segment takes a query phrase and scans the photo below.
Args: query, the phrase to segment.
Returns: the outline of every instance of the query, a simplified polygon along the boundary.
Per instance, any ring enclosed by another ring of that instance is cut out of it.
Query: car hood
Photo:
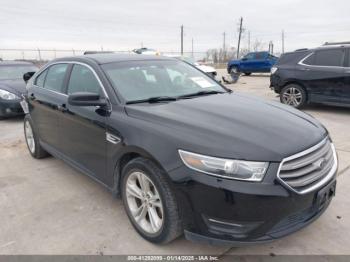
[[[318,143],[326,136],[327,132],[319,122],[310,116],[290,107],[277,103],[264,101],[257,98],[235,93],[211,95],[167,103],[149,104],[138,104],[126,106],[127,115],[158,125],[157,132],[171,137],[180,149],[213,156],[246,160],[279,162],[286,157],[302,151]]]
[[[23,79],[12,79],[10,80],[0,80],[0,89],[3,89],[13,93],[20,97],[21,97],[22,94],[26,93],[26,84]]]

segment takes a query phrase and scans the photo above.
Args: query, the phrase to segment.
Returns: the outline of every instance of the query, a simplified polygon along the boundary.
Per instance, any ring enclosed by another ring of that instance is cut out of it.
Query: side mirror
[[[75,106],[107,106],[107,102],[105,99],[101,99],[100,95],[95,93],[83,92],[79,92],[71,94],[68,97],[68,104]]]
[[[36,72],[28,72],[23,75],[23,79],[25,82],[26,84],[30,79],[35,73]]]

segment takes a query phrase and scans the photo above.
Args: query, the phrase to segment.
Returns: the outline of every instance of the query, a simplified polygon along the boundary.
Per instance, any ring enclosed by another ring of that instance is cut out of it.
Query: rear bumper
[[[284,84],[280,77],[277,73],[270,75],[270,88],[276,92],[276,93],[280,93],[281,90],[284,85]]]
[[[0,99],[0,117],[8,117],[22,115],[24,114],[23,110],[20,104],[20,100],[6,100]]]

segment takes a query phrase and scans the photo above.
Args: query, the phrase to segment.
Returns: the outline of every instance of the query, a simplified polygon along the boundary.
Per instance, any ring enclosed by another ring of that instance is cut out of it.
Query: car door
[[[240,67],[240,71],[243,72],[252,72],[253,68],[254,70],[255,58],[255,53],[249,53],[244,57],[242,58]]]
[[[345,64],[345,69],[344,67],[345,73],[344,71],[345,77],[345,85],[343,90],[343,94],[344,102],[348,105],[350,105],[350,49],[349,47],[346,51],[346,56],[347,58]]]
[[[35,124],[37,131],[42,142],[55,149],[58,149],[60,143],[59,138],[59,127],[60,105],[66,100],[66,96],[63,92],[63,87],[66,80],[68,68],[68,64],[62,63],[50,66],[42,72],[40,74],[34,81],[32,86],[28,89],[28,97],[30,113],[32,119]]]
[[[296,69],[296,77],[304,82],[306,86],[310,100],[314,102],[318,102],[341,103],[342,101],[343,91],[345,87],[345,72],[344,68],[345,58],[345,48],[335,48],[331,49],[318,50],[311,54],[299,63]]]
[[[259,52],[255,54],[254,68],[254,72],[269,72],[270,70],[270,61],[268,55],[268,53],[264,52]]]
[[[68,104],[68,96],[62,106],[65,110],[62,111],[60,127],[61,143],[61,151],[72,163],[86,173],[96,178],[105,184],[108,182],[106,171],[106,133],[107,111],[101,108],[93,106],[75,106]],[[92,68],[87,65],[81,64],[74,64],[71,70],[66,89],[67,95],[79,92],[99,93],[103,97],[108,95],[104,93],[102,85]]]

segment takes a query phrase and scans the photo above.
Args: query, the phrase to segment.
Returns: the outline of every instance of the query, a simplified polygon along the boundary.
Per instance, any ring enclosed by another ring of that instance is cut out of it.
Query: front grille
[[[332,178],[337,168],[337,161],[335,151],[333,146],[328,138],[315,146],[305,151],[285,159],[281,163],[278,176],[281,181],[289,187],[298,193],[306,193],[320,187]]]

